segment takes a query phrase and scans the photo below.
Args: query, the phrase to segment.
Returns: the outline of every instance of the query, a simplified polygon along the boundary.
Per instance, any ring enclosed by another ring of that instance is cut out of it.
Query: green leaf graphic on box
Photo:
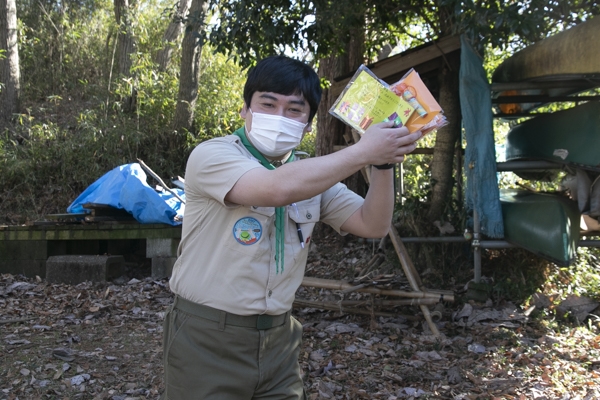
[[[415,110],[403,99],[386,87],[376,78],[363,69],[356,76],[353,82],[349,84],[345,91],[338,100],[332,111],[335,115],[353,128],[362,133],[372,124],[381,122],[389,118],[394,119],[398,122],[405,123]]]

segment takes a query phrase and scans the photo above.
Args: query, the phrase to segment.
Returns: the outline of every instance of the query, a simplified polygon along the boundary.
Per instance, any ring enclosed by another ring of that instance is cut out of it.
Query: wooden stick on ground
[[[342,311],[349,314],[368,315],[373,315],[387,317],[397,317],[399,314],[376,311],[373,313],[369,310],[353,308],[341,308],[340,305],[336,304],[319,303],[318,305],[310,305],[312,304],[305,301],[295,300],[292,307],[307,307],[316,308],[335,311]]]
[[[366,284],[360,284],[358,285],[349,287],[349,288],[342,290],[342,293],[345,294],[351,293],[355,291],[359,291],[361,289],[365,288]]]
[[[436,299],[412,299],[390,300],[375,299],[373,300],[352,300],[330,301],[314,301],[295,298],[295,302],[300,306],[315,308],[330,309],[329,307],[334,305],[338,308],[343,307],[345,310],[347,307],[366,306],[370,305],[383,307],[412,306],[426,304],[430,305],[437,304]]]
[[[423,298],[432,299],[437,302],[440,301],[442,296],[447,301],[454,301],[453,295],[449,294],[432,293],[417,291],[408,291],[396,290],[382,289],[374,287],[365,287],[355,290],[359,292],[393,296],[411,298]],[[311,277],[303,277],[302,286],[338,290],[342,291],[355,288],[355,286],[347,282],[339,280],[333,280]]]
[[[400,260],[402,266],[412,288],[416,291],[422,290],[422,283],[418,274],[405,248],[395,227],[391,225],[389,234]],[[439,337],[440,333],[431,316],[430,310],[427,305],[420,305],[420,308],[427,322],[430,329],[434,336]]]

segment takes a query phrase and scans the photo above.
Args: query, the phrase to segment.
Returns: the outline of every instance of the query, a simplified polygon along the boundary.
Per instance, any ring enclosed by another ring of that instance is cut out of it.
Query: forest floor
[[[342,309],[327,311],[305,305],[294,308],[294,316],[305,326],[300,362],[309,399],[595,399],[600,398],[600,336],[597,324],[578,326],[549,320],[551,314],[533,313],[509,303],[454,301],[434,314],[439,336],[433,335],[418,307],[375,306],[379,295],[300,287],[296,298],[317,302],[338,304],[341,299],[353,301],[355,313]],[[158,399],[163,390],[162,365],[162,322],[164,314],[172,299],[167,280],[157,280],[139,275],[125,276],[108,283],[84,283],[74,286],[48,283],[43,279],[30,279],[9,275],[0,275],[0,399]],[[364,266],[373,256],[373,247],[354,240],[341,245],[320,244],[310,255],[306,275],[320,278],[352,280],[365,271]],[[368,275],[389,285],[406,286],[404,276],[373,268]]]

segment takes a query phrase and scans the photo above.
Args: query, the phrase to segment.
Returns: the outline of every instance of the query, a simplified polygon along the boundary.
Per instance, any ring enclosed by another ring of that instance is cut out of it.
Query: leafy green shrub
[[[199,84],[203,93],[197,100],[194,123],[197,133],[189,133],[188,140],[189,146],[194,146],[202,141],[214,137],[225,136],[243,126],[243,121],[239,115],[243,105],[243,86],[245,82],[245,72],[227,57],[221,54],[209,55],[209,47],[203,51],[200,69],[201,74]]]
[[[185,174],[185,163],[190,151],[200,141],[230,133],[241,125],[238,113],[242,103],[243,71],[225,56],[213,54],[210,48],[204,48],[201,60],[199,96],[196,107],[195,126],[202,128],[195,132],[174,132],[171,126],[178,89],[179,50],[175,49],[170,66],[163,72],[159,71],[151,57],[163,46],[162,35],[169,21],[161,12],[163,1],[133,11],[132,30],[136,38],[136,51],[132,56],[131,78],[116,77],[111,70],[116,30],[112,2],[103,1],[77,11],[67,12],[59,7],[47,7],[44,12],[23,9],[20,18],[20,42],[24,112],[15,124],[0,133],[0,185],[7,188],[0,197],[0,206],[9,223],[23,223],[27,219],[37,219],[48,213],[63,213],[71,201],[96,179],[115,167],[141,159],[163,178]],[[186,145],[178,151],[170,151],[169,141],[176,134],[186,135]],[[122,99],[133,93],[136,101],[133,114],[123,111]]]
[[[19,11],[19,50],[22,84],[25,99],[37,101],[49,95],[68,91],[71,96],[84,95],[80,82],[85,83],[86,89],[106,87],[107,67],[110,53],[106,47],[107,40],[114,15],[109,2],[98,2],[94,8],[76,7],[51,7],[37,3],[30,7],[26,7]]]
[[[317,120],[313,121],[314,126],[313,127],[313,131],[306,133],[297,149],[299,151],[307,153],[310,157],[314,157],[315,155],[316,132],[314,128],[316,125],[316,121]]]

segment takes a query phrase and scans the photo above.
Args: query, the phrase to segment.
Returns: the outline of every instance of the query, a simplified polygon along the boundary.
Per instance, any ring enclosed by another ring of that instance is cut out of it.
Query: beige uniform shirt
[[[192,153],[187,164],[185,179],[186,207],[178,256],[170,281],[171,290],[185,299],[225,311],[241,315],[266,314],[276,315],[284,313],[292,308],[296,290],[302,282],[313,228],[318,221],[323,221],[342,234],[340,227],[362,204],[364,200],[341,183],[335,185],[322,194],[286,207],[284,263],[283,271],[277,271],[275,257],[276,234],[275,223],[275,208],[236,205],[224,202],[225,196],[243,174],[254,168],[264,168],[245,148],[237,136],[230,136],[213,139],[199,145]],[[305,244],[303,249],[298,235],[296,222],[300,226]]]

